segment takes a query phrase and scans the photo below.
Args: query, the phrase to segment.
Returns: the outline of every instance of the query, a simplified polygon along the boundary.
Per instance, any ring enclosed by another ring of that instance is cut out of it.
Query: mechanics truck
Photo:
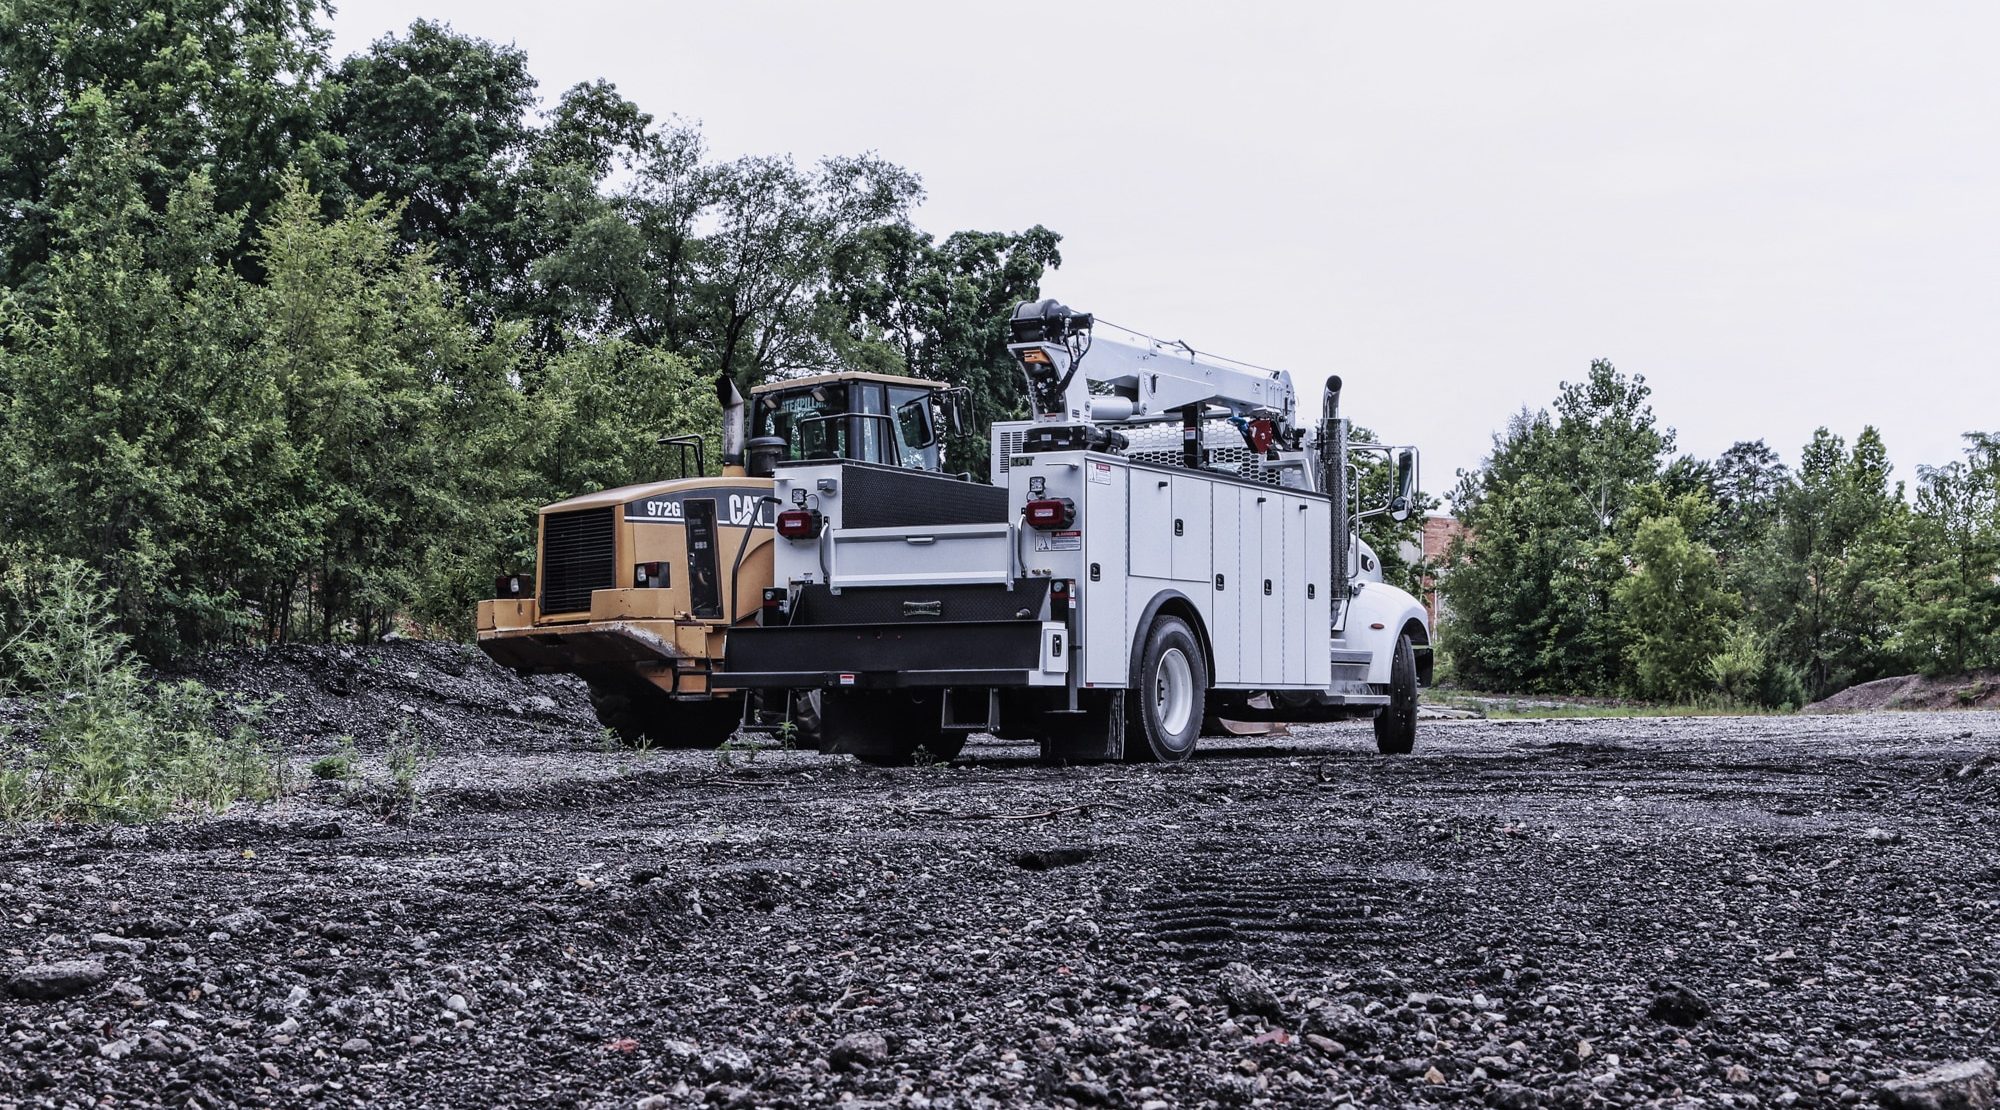
[[[535,570],[498,578],[495,599],[479,602],[476,624],[479,647],[495,660],[522,673],[572,673],[586,679],[599,720],[629,742],[712,747],[734,733],[746,715],[791,715],[784,703],[766,711],[713,680],[732,629],[756,617],[771,577],[772,469],[782,461],[843,459],[887,472],[940,470],[944,438],[964,428],[967,391],[935,381],[854,372],[798,377],[757,386],[747,404],[731,381],[717,383],[724,411],[722,475],[708,477],[700,436],[663,439],[663,455],[676,452],[680,477],[574,496],[539,510]]]
[[[1242,365],[1149,337],[1101,335],[1095,318],[1050,300],[1021,304],[1012,316],[1009,352],[1025,375],[1031,419],[994,425],[990,486],[852,460],[789,460],[775,466],[772,573],[759,625],[733,630],[721,680],[745,689],[818,689],[821,749],[883,763],[955,756],[970,732],[1038,740],[1048,758],[1184,760],[1219,720],[1316,721],[1371,716],[1379,750],[1405,754],[1414,743],[1418,688],[1431,677],[1430,625],[1413,596],[1364,572],[1358,520],[1379,512],[1407,520],[1416,486],[1416,450],[1349,442],[1338,377],[1327,378],[1317,426],[1300,428],[1289,374]]]

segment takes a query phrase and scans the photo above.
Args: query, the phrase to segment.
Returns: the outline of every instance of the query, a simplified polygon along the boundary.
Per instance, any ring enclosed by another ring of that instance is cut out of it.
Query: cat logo
[[[904,601],[901,606],[904,617],[942,617],[942,603],[940,599],[931,601]]]

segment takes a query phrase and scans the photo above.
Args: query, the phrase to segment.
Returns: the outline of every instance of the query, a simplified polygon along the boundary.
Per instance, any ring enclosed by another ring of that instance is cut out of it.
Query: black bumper
[[[731,630],[723,666],[713,678],[714,685],[726,688],[930,688],[956,686],[1026,686],[1040,668],[1041,624],[1032,620],[752,627]]]

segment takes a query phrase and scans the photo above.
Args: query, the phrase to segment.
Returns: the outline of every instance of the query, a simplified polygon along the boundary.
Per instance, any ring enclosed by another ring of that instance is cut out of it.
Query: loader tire
[[[720,745],[734,734],[741,722],[742,704],[740,696],[693,701],[676,701],[647,683],[592,680],[588,685],[591,703],[601,725],[612,732],[627,746],[710,748]]]
[[[1414,649],[1408,636],[1398,636],[1387,692],[1391,699],[1390,704],[1377,710],[1374,717],[1374,730],[1378,751],[1382,754],[1402,755],[1413,752],[1416,731],[1418,688]]]
[[[1135,683],[1126,696],[1126,759],[1133,761],[1180,762],[1193,753],[1201,733],[1209,677],[1206,662],[1193,630],[1179,617],[1161,616],[1151,625],[1136,670]]]

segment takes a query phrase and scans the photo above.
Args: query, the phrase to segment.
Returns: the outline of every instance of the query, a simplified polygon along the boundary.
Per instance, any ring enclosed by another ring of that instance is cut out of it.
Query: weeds
[[[355,750],[352,737],[343,735],[335,752],[315,760],[308,769],[315,779],[344,782],[352,781],[357,774],[358,755]]]
[[[64,560],[48,566],[34,580],[17,571],[4,586],[21,607],[21,629],[1,647],[30,703],[29,720],[35,742],[0,759],[0,819],[117,822],[152,820],[179,810],[221,810],[237,800],[272,798],[283,788],[282,764],[261,746],[255,727],[263,706],[225,698],[197,682],[159,683],[147,680],[124,635],[114,629],[108,597],[97,574],[79,562]]]

